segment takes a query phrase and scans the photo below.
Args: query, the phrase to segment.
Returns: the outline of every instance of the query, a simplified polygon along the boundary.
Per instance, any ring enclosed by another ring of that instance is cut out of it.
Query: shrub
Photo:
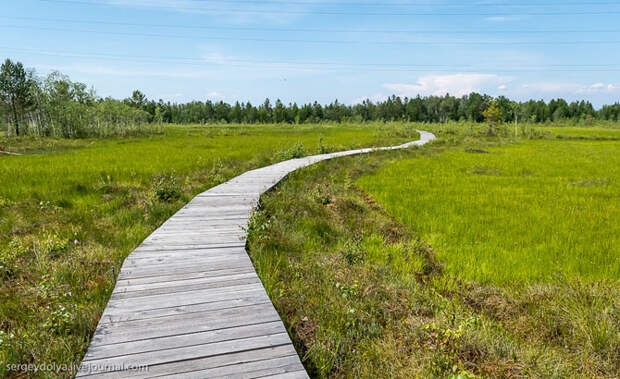
[[[152,190],[155,198],[161,201],[169,202],[180,198],[181,194],[180,188],[179,188],[175,174],[172,172],[171,174],[165,173],[160,174],[156,176],[153,180],[153,188]]]
[[[292,148],[281,150],[276,154],[279,161],[283,161],[291,159],[300,158],[305,156],[306,152],[303,143],[297,142]]]

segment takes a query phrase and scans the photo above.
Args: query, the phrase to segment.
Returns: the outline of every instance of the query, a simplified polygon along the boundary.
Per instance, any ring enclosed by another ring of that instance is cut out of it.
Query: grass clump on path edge
[[[583,282],[579,279],[553,283],[535,283],[512,287],[478,283],[461,279],[447,271],[431,246],[387,214],[367,195],[354,186],[356,179],[400,159],[441,154],[444,148],[437,147],[352,157],[321,163],[292,174],[261,200],[261,206],[251,220],[248,243],[250,255],[271,298],[284,321],[309,372],[316,377],[436,377],[456,376],[511,377],[616,377],[620,369],[618,357],[620,352],[618,315],[620,292],[616,283],[607,281]]]

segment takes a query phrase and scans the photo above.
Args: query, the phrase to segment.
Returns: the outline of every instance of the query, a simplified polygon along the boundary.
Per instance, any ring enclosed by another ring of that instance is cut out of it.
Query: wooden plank
[[[211,248],[214,249],[218,248],[239,247],[243,247],[246,245],[242,242],[238,241],[234,241],[233,243],[220,243],[198,244],[182,245],[176,244],[172,244],[160,243],[159,245],[155,244],[141,245],[138,247],[138,251],[153,251],[176,250],[186,250],[207,249]]]
[[[251,262],[247,256],[245,257],[232,257],[228,260],[221,260],[202,265],[190,266],[181,264],[167,265],[150,266],[142,268],[140,267],[133,267],[123,268],[119,274],[119,279],[140,278],[154,276],[158,276],[175,273],[189,273],[236,268],[242,268],[251,266]]]
[[[123,310],[115,312],[115,309],[106,310],[101,319],[100,324],[112,323],[137,320],[143,320],[196,312],[228,309],[251,306],[254,305],[270,303],[270,299],[266,294],[263,289],[257,289],[253,291],[247,291],[243,293],[236,293],[234,297],[228,296],[223,296],[223,299],[213,300],[205,302],[188,304],[169,307],[154,308],[139,310]]]
[[[243,253],[236,252],[232,253],[227,254],[207,255],[200,256],[198,255],[187,255],[182,253],[175,256],[170,256],[163,258],[155,258],[135,260],[130,260],[127,265],[124,265],[123,270],[127,271],[130,269],[139,269],[153,267],[159,267],[162,265],[171,265],[178,264],[181,260],[184,264],[191,265],[207,265],[219,262],[230,262],[231,259],[240,260],[244,260],[248,257]]]
[[[287,345],[291,343],[287,333],[277,333],[279,334],[263,335],[218,342],[208,343],[200,345],[187,345],[180,347],[116,356],[95,360],[84,360],[84,362],[95,366],[104,366],[103,363],[114,366],[129,365],[146,365],[150,367],[167,363],[174,362],[184,361],[250,350],[254,350]],[[99,373],[96,370],[92,373]]]
[[[167,378],[182,379],[221,378],[259,378],[272,375],[298,371],[303,371],[303,367],[299,361],[298,357],[296,356],[290,356],[258,361],[225,366],[173,375],[166,376]]]
[[[269,299],[245,250],[246,227],[252,210],[258,203],[260,194],[269,189],[294,170],[327,159],[375,151],[369,148],[289,160],[248,172],[198,195],[144,240],[127,258],[120,271],[115,288],[100,320],[78,376],[88,376],[92,378],[157,377],[194,378],[217,377],[238,378],[270,377],[275,378],[307,378],[307,374],[275,309]],[[421,131],[421,140],[382,150],[403,148],[426,143],[435,137]],[[131,366],[148,366],[146,370],[133,370]]]
[[[178,294],[186,292],[192,292],[198,290],[202,290],[218,288],[236,287],[240,285],[255,284],[261,281],[254,275],[254,276],[242,278],[237,278],[225,280],[210,281],[205,283],[186,284],[173,286],[171,285],[163,287],[138,290],[119,290],[112,294],[111,299],[126,299],[150,296],[164,294]]]
[[[101,360],[105,358],[116,357],[132,354],[146,353],[156,351],[220,342],[282,333],[281,324],[279,321],[270,322],[210,331],[187,334],[114,344],[96,346],[88,351],[84,358],[85,361]]]
[[[177,281],[167,281],[163,282],[159,281],[144,284],[124,283],[120,285],[118,282],[112,294],[121,293],[131,293],[145,290],[161,288],[166,288],[178,286],[184,286],[197,284],[210,283],[233,280],[238,279],[255,278],[254,272],[249,271],[248,272],[229,275],[225,275],[212,277],[202,277]]]
[[[237,248],[219,249],[208,249],[186,250],[173,250],[169,252],[163,252],[159,251],[155,254],[131,254],[126,260],[125,265],[130,266],[156,264],[169,264],[179,260],[188,260],[193,259],[210,258],[241,255],[246,254],[245,249],[241,247],[235,247]]]
[[[120,371],[104,373],[97,375],[89,371],[90,367],[97,368],[90,364],[84,364],[82,370],[78,376],[91,375],[92,379],[101,378],[161,377],[174,374],[242,364],[250,362],[256,362],[284,357],[296,356],[296,352],[291,344],[269,348],[252,350],[203,358],[177,362],[147,367],[147,371],[135,370]]]
[[[208,331],[276,321],[281,321],[271,303],[235,308],[229,308],[221,310],[179,314],[151,319],[107,323],[100,325],[93,338],[97,345],[103,345],[142,340]],[[286,332],[283,326],[281,332]]]
[[[119,279],[117,282],[117,286],[136,284],[144,284],[160,282],[169,282],[180,281],[188,279],[202,278],[224,276],[237,274],[239,273],[254,272],[253,266],[248,266],[244,267],[239,267],[216,270],[209,270],[205,269],[189,273],[180,273],[176,272],[171,274],[156,275],[147,277]]]
[[[110,311],[116,310],[115,314],[126,312],[176,307],[195,304],[233,299],[245,296],[256,291],[264,290],[261,283],[242,285],[230,287],[213,289],[199,290],[178,294],[167,294],[155,295],[144,298],[128,299],[111,299],[109,303]]]

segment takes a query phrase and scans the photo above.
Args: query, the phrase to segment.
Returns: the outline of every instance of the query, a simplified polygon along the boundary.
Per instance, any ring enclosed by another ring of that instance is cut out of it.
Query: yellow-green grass
[[[620,140],[620,128],[605,127],[601,126],[583,127],[565,127],[547,126],[545,127],[535,127],[535,129],[559,139],[591,139]]]
[[[141,240],[197,193],[247,170],[301,155],[356,147],[397,144],[418,138],[413,128],[397,124],[371,124],[367,125],[342,125],[172,126],[166,128],[164,134],[147,137],[97,140],[67,140],[44,138],[0,139],[3,150],[26,153],[22,156],[0,155],[0,376],[18,376],[19,372],[7,371],[7,364],[41,363],[72,364],[79,363],[109,296],[122,261]],[[50,373],[39,372],[36,376],[45,376]],[[65,377],[72,372],[61,372]]]
[[[493,148],[452,150],[420,158],[404,160],[384,168],[375,174],[363,177],[356,183],[378,201],[387,211],[433,246],[439,260],[446,263],[448,271],[463,279],[484,283],[500,284],[553,281],[578,278],[588,281],[620,280],[620,141],[581,141],[539,140]],[[573,129],[574,134],[584,131]]]
[[[450,148],[438,144],[420,149],[378,153],[323,162],[292,174],[272,191],[262,197],[260,210],[251,219],[248,244],[249,252],[263,283],[290,333],[307,369],[315,378],[474,378],[522,377],[527,378],[616,378],[620,369],[620,317],[620,286],[611,280],[585,281],[578,277],[566,282],[533,283],[510,286],[477,283],[459,279],[458,274],[446,269],[434,250],[415,230],[399,223],[355,185],[357,178],[399,161],[416,161],[439,156]],[[496,138],[484,138],[479,147],[496,143]]]

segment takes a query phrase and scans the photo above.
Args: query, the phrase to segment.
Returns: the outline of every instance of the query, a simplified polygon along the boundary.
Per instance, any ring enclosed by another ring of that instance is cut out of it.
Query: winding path
[[[101,318],[77,377],[181,377],[185,378],[230,377],[254,378],[258,377],[301,378],[308,377],[279,316],[271,302],[245,250],[246,228],[252,209],[257,205],[260,196],[293,171],[323,160],[381,150],[403,149],[413,145],[424,145],[436,137],[431,133],[420,131],[420,140],[393,147],[361,149],[294,159],[250,171],[200,194],[164,223],[127,257],[120,271],[115,288]]]

